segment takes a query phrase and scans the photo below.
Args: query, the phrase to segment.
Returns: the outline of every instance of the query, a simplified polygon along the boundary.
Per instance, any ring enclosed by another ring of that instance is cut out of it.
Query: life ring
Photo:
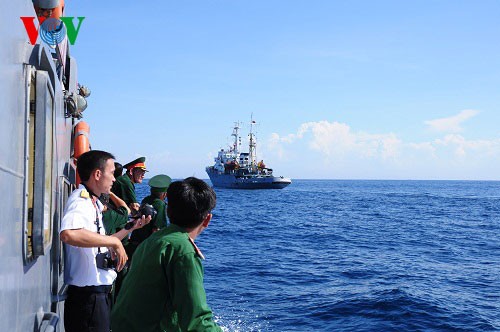
[[[74,153],[73,155],[75,163],[82,154],[90,150],[89,136],[90,128],[88,124],[84,121],[80,121],[75,127],[74,132]],[[76,187],[81,183],[80,178],[77,171],[76,174]]]

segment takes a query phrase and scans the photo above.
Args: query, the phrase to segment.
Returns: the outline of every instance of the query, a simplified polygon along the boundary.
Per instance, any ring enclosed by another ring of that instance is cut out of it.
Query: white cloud
[[[345,122],[331,121],[314,121],[301,123],[293,130],[282,133],[273,133],[268,140],[260,142],[260,153],[264,153],[267,163],[281,174],[292,177],[301,178],[376,179],[440,179],[499,180],[500,176],[496,169],[500,163],[500,136],[473,138],[465,133],[458,133],[467,121],[480,113],[475,110],[463,110],[452,117],[427,121],[429,127],[442,131],[437,137],[431,136],[418,140],[406,140],[395,132],[370,132],[357,130]]]
[[[405,142],[394,133],[377,133],[357,132],[345,123],[323,121],[302,123],[295,133],[281,135],[273,133],[264,148],[278,159],[271,162],[274,166],[282,162],[280,167],[285,169],[298,160],[309,160],[312,168],[304,173],[309,174],[323,171],[324,177],[333,176],[353,176],[361,178],[393,177],[408,178],[467,178],[472,179],[486,176],[484,172],[499,162],[500,154],[500,138],[476,140],[469,140],[463,135],[452,133],[433,140],[418,142]],[[292,166],[290,172],[295,171]]]
[[[457,133],[463,131],[461,124],[465,121],[477,115],[480,112],[477,110],[472,110],[463,110],[458,114],[454,116],[446,118],[443,118],[425,121],[425,124],[429,126],[433,131],[452,133]]]
[[[432,142],[422,142],[420,143],[409,143],[407,144],[409,149],[413,150],[418,153],[419,152],[421,152],[429,156],[435,157],[436,155],[436,148]]]
[[[292,143],[294,141],[286,138],[280,138],[280,136],[276,133],[272,133],[270,138],[267,143],[268,143],[268,149],[272,150],[281,160],[284,156],[284,149],[281,143],[282,142],[288,143]]]
[[[311,122],[303,124],[299,127],[298,137],[302,138],[306,133],[311,132],[314,138],[309,143],[310,147],[315,150],[319,151],[329,156],[330,155],[343,154],[352,149],[352,148],[355,143],[355,137],[350,131],[350,127],[345,124],[336,122],[330,123],[326,121],[322,121],[318,122]]]
[[[298,140],[304,140],[309,133],[312,137],[308,141],[308,145],[310,149],[320,152],[327,158],[333,157],[337,158],[349,155],[355,155],[366,158],[380,157],[384,159],[395,157],[398,153],[402,142],[394,133],[384,134],[372,134],[361,132],[353,132],[347,124],[336,122],[320,121],[303,123],[299,128],[296,134],[289,134],[282,137],[276,133],[273,133],[269,141],[269,148],[273,150],[279,156],[284,156],[284,150],[283,144],[292,144]]]
[[[436,139],[433,143],[435,147],[451,148],[454,152],[457,157],[465,157],[468,152],[475,155],[479,154],[485,156],[494,156],[500,154],[500,139],[484,140],[468,140],[462,136],[457,134],[449,134],[444,137],[440,139]]]

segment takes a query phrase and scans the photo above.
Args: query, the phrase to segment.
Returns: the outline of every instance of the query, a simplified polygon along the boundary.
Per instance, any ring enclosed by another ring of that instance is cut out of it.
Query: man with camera
[[[203,255],[193,241],[208,227],[216,201],[215,192],[204,181],[191,177],[181,181],[174,182],[168,187],[167,194],[168,203],[167,214],[171,225],[154,233],[137,248],[132,264],[112,312],[112,330],[123,332],[191,331],[204,332],[222,332],[221,328],[213,321],[213,314],[207,303],[203,280]]]
[[[110,332],[110,294],[113,282],[116,277],[116,271],[121,271],[127,260],[127,255],[120,240],[131,231],[124,229],[110,236],[105,235],[102,219],[102,205],[98,198],[102,194],[109,194],[114,181],[114,156],[108,152],[93,150],[80,155],[77,162],[77,170],[82,183],[69,197],[65,207],[64,216],[61,223],[60,237],[65,246],[65,282],[68,286],[67,297],[65,302],[64,317],[66,332],[83,331],[89,331]],[[141,218],[136,221],[135,228],[141,227],[148,223],[150,219]]]

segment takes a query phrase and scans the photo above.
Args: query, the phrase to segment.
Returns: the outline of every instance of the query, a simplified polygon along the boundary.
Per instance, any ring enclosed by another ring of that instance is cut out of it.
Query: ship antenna
[[[239,154],[238,144],[239,126],[239,122],[235,122],[234,125],[233,132],[231,136],[234,136],[234,141],[233,148],[234,152],[236,155]]]
[[[256,141],[255,137],[253,133],[253,126],[256,122],[253,119],[253,112],[251,115],[250,129],[249,138],[249,151],[251,164],[251,168],[254,169],[256,164]]]

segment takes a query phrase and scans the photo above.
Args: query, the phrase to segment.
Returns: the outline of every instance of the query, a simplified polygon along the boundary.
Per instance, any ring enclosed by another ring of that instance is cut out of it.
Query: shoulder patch
[[[90,198],[90,195],[88,191],[86,190],[82,190],[80,194],[80,197],[83,198]]]
[[[205,258],[201,251],[190,237],[188,237],[195,250],[195,251],[199,257],[203,260],[205,260]]]

